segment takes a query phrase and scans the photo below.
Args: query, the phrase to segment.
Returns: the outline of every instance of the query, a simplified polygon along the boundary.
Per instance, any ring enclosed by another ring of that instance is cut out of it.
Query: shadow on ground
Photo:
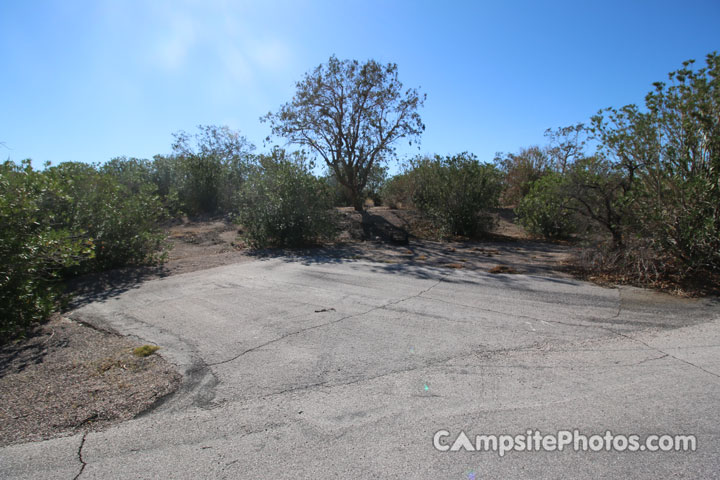
[[[93,302],[106,300],[140,287],[145,282],[169,276],[171,271],[163,265],[158,266],[131,267],[86,275],[73,279],[66,283],[65,293],[70,297],[64,311],[72,310]]]
[[[50,336],[41,327],[37,327],[32,331],[20,342],[4,344],[0,348],[0,379],[9,373],[18,373],[33,365],[41,364],[48,352],[48,343]]]
[[[376,263],[375,270],[384,272],[411,275],[421,278],[435,278],[444,270],[481,271],[491,273],[496,273],[495,277],[509,281],[514,274],[539,275],[560,283],[568,283],[570,276],[558,271],[559,264],[570,257],[571,249],[566,246],[529,242],[520,242],[516,243],[471,241],[459,242],[441,242],[410,239],[407,245],[378,241],[358,242],[338,245],[296,249],[261,249],[248,252],[248,255],[260,260],[269,259],[280,259],[287,262],[297,262],[308,265],[348,263],[362,261]]]
[[[351,234],[339,243],[296,249],[269,248],[247,251],[237,240],[237,226],[225,220],[189,221],[169,227],[168,239],[173,246],[169,254],[169,261],[160,266],[128,268],[90,275],[70,281],[67,285],[67,293],[72,296],[66,308],[74,309],[95,301],[103,301],[139,287],[149,280],[251,260],[276,259],[308,265],[357,262],[362,261],[375,263],[371,268],[388,273],[410,275],[420,278],[435,278],[449,270],[480,271],[494,273],[498,281],[512,281],[512,274],[540,275],[564,283],[572,276],[561,271],[576,249],[567,245],[547,243],[521,238],[507,228],[488,234],[484,239],[474,241],[466,240],[446,241],[421,239],[413,235],[418,220],[408,211],[395,211],[384,208],[375,208],[362,213],[349,209],[340,209]]]

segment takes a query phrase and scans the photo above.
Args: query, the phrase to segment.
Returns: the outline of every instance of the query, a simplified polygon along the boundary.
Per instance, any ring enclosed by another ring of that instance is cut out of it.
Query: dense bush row
[[[503,158],[508,196],[517,202],[520,219],[530,232],[550,238],[565,237],[575,232],[581,233],[583,238],[600,240],[606,235],[609,243],[595,242],[599,247],[593,257],[592,267],[614,269],[640,280],[653,281],[666,277],[685,278],[717,275],[720,271],[720,56],[710,54],[705,67],[695,70],[691,62],[686,62],[681,69],[669,74],[670,84],[656,83],[653,91],[646,96],[644,110],[632,104],[616,109],[605,109],[592,118],[588,126],[579,126],[552,133],[554,143],[544,149],[534,149],[545,161],[531,162],[525,152]],[[583,152],[583,136],[598,145],[592,156]]]
[[[3,337],[17,332],[46,317],[59,301],[60,282],[73,276],[130,265],[147,264],[162,260],[165,240],[160,229],[163,219],[185,215],[225,215],[240,222],[246,239],[253,247],[309,245],[334,238],[337,228],[334,206],[347,205],[352,198],[332,176],[316,177],[304,155],[275,149],[268,154],[251,154],[252,147],[242,137],[226,128],[202,127],[197,135],[176,134],[172,154],[150,160],[120,157],[99,166],[69,162],[35,171],[27,161],[19,165],[7,161],[0,171],[0,288]],[[449,157],[417,158],[407,172],[386,185],[386,169],[375,167],[364,191],[370,203],[380,204],[405,177],[412,180],[396,194],[428,215],[444,235],[479,235],[491,225],[485,209],[496,205],[500,189],[499,173],[493,166],[480,164],[471,154]]]
[[[248,241],[253,246],[301,246],[332,238],[335,232],[333,201],[338,196],[329,181],[313,175],[304,157],[277,149],[266,155],[251,155],[252,146],[240,135],[224,127],[208,126],[193,135],[176,133],[172,155],[157,156],[150,160],[120,157],[101,165],[68,162],[39,170],[33,169],[29,160],[18,164],[8,161],[0,166],[0,342],[26,330],[32,323],[45,319],[61,302],[62,282],[74,276],[131,265],[151,264],[163,259],[165,251],[164,234],[161,229],[164,220],[183,215],[221,215],[241,221]]]
[[[92,165],[67,163],[37,172],[27,161],[19,165],[8,161],[0,166],[0,341],[26,329],[34,322],[46,318],[60,300],[60,280],[79,274],[128,265],[153,262],[161,258],[163,237],[158,224],[164,217],[165,211],[157,197],[144,188],[132,193],[113,176]]]

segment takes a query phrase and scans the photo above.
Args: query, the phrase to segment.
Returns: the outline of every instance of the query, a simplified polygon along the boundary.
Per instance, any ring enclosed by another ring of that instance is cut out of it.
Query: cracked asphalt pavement
[[[630,287],[610,289],[563,277],[488,274],[484,272],[314,258],[296,262],[274,257],[155,280],[113,298],[88,304],[70,314],[71,318],[162,345],[161,355],[176,365],[186,378],[180,390],[150,412],[108,430],[0,448],[0,478],[385,478],[412,479],[685,477],[717,479],[720,475],[720,307],[717,299],[681,299]],[[522,434],[531,428],[546,433],[577,429],[584,434],[696,434],[696,452],[510,452],[503,457],[491,452],[440,452],[433,447],[433,434],[440,430],[469,434]]]

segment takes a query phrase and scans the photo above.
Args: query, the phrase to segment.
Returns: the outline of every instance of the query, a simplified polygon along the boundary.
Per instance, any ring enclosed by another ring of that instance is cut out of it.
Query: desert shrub
[[[60,187],[52,178],[32,169],[30,161],[18,165],[8,161],[0,165],[0,344],[21,333],[34,323],[45,319],[57,306],[60,295],[58,280],[62,271],[92,258],[92,248],[69,229],[56,227],[53,216],[47,214],[46,204],[48,200],[62,195]]]
[[[183,203],[180,199],[180,193],[182,173],[179,164],[179,159],[171,155],[155,155],[151,163],[150,170],[150,175],[151,181],[170,216],[174,218],[178,218],[184,214],[184,207]]]
[[[29,160],[19,165],[8,161],[0,166],[0,334],[4,340],[27,329],[32,323],[45,319],[57,306],[60,299],[60,281],[74,275],[128,265],[153,262],[161,258],[164,236],[158,227],[158,221],[164,218],[164,209],[154,192],[154,186],[143,177],[122,168],[126,161],[113,162],[107,169],[80,163],[66,163],[40,171],[33,169]]]
[[[450,235],[478,236],[488,231],[493,225],[494,221],[492,216],[487,213],[489,209],[497,206],[501,187],[501,175],[495,166],[490,164],[481,164],[474,155],[465,153],[453,156],[416,159],[409,174],[413,177],[414,187],[412,197],[412,203],[430,218],[436,226],[443,234]]]
[[[182,182],[182,167],[181,163],[183,159],[175,156],[155,155],[152,160],[122,157],[116,157],[101,165],[98,169],[101,173],[110,175],[132,195],[143,193],[157,195],[160,199],[169,216],[177,218],[185,214],[179,193]]]
[[[168,181],[173,182],[182,210],[189,214],[210,214],[227,213],[232,210],[235,197],[242,185],[248,172],[251,159],[250,153],[255,147],[242,136],[228,127],[206,126],[198,126],[199,132],[192,135],[182,131],[174,134],[173,156],[156,159],[156,165],[163,168],[163,183]],[[172,183],[167,186],[163,185],[161,192],[171,192]]]
[[[704,271],[720,272],[720,191],[720,174],[719,169],[712,173],[693,175],[693,178],[680,179],[670,182],[667,178],[663,179],[664,186],[659,188],[667,192],[667,196],[676,200],[671,203],[657,202],[657,197],[648,195],[644,190],[639,202],[638,209],[640,213],[640,226],[644,235],[653,240],[652,244],[657,251],[663,254],[672,256],[687,274],[700,274]]]
[[[45,205],[45,210],[54,220],[56,226],[71,231],[75,235],[92,242],[94,250],[94,257],[81,263],[80,267],[71,273],[81,273],[89,271],[100,271],[135,264],[153,263],[161,259],[164,246],[164,235],[158,225],[166,216],[166,212],[152,185],[142,185],[135,194],[118,182],[114,176],[101,173],[96,166],[79,163],[68,162],[50,168],[44,172],[58,187],[56,196]]]
[[[645,99],[644,108],[633,105],[604,109],[592,118],[588,129],[598,149],[593,156],[578,158],[578,147],[583,144],[575,142],[573,135],[585,128],[580,126],[565,130],[571,134],[568,142],[558,144],[561,160],[574,157],[573,161],[562,163],[564,175],[562,191],[568,208],[591,227],[598,227],[610,235],[611,242],[599,242],[584,255],[588,269],[628,281],[657,284],[664,281],[714,283],[720,274],[720,139],[720,55],[708,54],[705,67],[695,69],[693,61],[684,62],[682,68],[669,74],[669,83],[657,82]]]
[[[371,200],[376,207],[382,205],[382,197],[381,193],[385,183],[387,182],[388,171],[387,167],[379,164],[374,164],[369,171],[366,185],[363,191],[364,198]]]
[[[383,205],[386,205],[393,209],[400,208],[407,208],[412,207],[412,200],[414,189],[414,179],[411,172],[405,172],[396,175],[387,180],[380,191],[381,200]]]
[[[145,159],[121,157],[116,157],[105,163],[99,169],[100,172],[111,176],[131,194],[136,194],[149,189],[157,189],[153,181],[152,172],[152,163]]]
[[[692,61],[684,62],[682,69],[669,73],[670,85],[661,82],[655,83],[655,89],[646,96],[644,111],[634,105],[605,109],[592,119],[593,130],[603,155],[614,164],[614,175],[623,174],[622,199],[626,205],[622,219],[633,236],[646,239],[658,258],[669,259],[666,264],[688,276],[720,271],[720,140],[720,56],[714,53],[707,56],[707,65],[696,71]]]
[[[682,68],[669,74],[670,85],[658,82],[646,98],[647,118],[644,122],[633,119],[637,138],[642,141],[648,137],[646,123],[650,123],[651,145],[653,156],[647,155],[638,179],[637,207],[640,214],[638,218],[641,232],[653,240],[653,247],[676,260],[688,274],[720,273],[720,57],[716,52],[706,56],[706,65],[698,70],[693,67],[693,61],[685,61]]]
[[[503,175],[503,185],[500,199],[503,205],[517,205],[529,192],[533,184],[551,169],[551,160],[548,149],[536,146],[520,149],[517,154],[498,155],[495,161]]]
[[[179,167],[184,176],[179,191],[179,198],[186,212],[193,214],[208,213],[215,213],[219,211],[221,200],[221,184],[223,180],[223,165],[218,157],[211,155],[196,155],[185,155],[179,158]]]
[[[178,166],[178,162],[176,158],[170,155],[154,155],[151,166],[151,181],[156,187],[158,194],[163,198],[169,195],[174,191],[177,195],[177,190],[180,183],[180,174]]]
[[[582,247],[576,259],[576,266],[580,268],[583,273],[603,277],[614,282],[627,284],[661,286],[668,284],[674,284],[683,283],[684,276],[676,267],[678,266],[670,256],[659,255],[649,239],[632,237],[623,249],[614,248],[611,243],[595,243]]]
[[[333,205],[337,207],[347,207],[352,206],[353,203],[351,194],[338,180],[334,172],[330,171],[323,178],[323,180],[327,185],[332,198]]]
[[[573,211],[569,208],[571,199],[567,196],[566,189],[567,180],[560,174],[553,173],[546,175],[534,182],[528,193],[523,197],[515,211],[522,226],[531,234],[549,239],[566,238],[577,229],[577,220]]]
[[[564,192],[568,197],[567,207],[575,212],[578,229],[590,232],[596,232],[611,237],[612,247],[617,249],[624,248],[628,235],[632,235],[632,225],[636,216],[633,203],[634,187],[633,177],[622,166],[601,155],[595,155],[578,160],[569,167],[566,176]]]
[[[238,219],[242,224],[247,241],[255,247],[276,246],[300,246],[314,243],[334,236],[336,227],[331,192],[327,184],[313,175],[303,157],[298,154],[290,155],[279,149],[275,149],[270,155],[259,155],[240,191],[238,202],[239,211]]]

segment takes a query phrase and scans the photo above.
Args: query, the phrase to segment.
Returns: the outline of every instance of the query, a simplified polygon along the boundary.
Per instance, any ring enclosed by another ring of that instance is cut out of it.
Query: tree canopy
[[[360,211],[363,207],[362,193],[374,165],[388,160],[394,153],[394,144],[398,139],[408,138],[411,145],[425,129],[417,109],[423,105],[425,97],[415,89],[404,89],[398,78],[397,64],[382,65],[372,59],[362,64],[355,60],[339,60],[333,55],[326,64],[320,65],[298,82],[296,94],[291,101],[283,105],[277,113],[270,113],[261,119],[270,123],[273,134],[287,139],[291,142],[306,147],[323,159],[352,198],[354,207]]]

